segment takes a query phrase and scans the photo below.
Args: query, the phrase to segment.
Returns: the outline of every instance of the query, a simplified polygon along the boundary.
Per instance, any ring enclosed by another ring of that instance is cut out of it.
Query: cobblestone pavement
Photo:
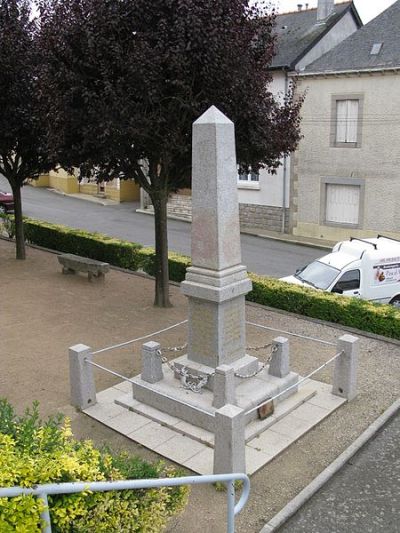
[[[346,532],[357,533],[377,532],[396,533],[400,531],[400,412],[368,443],[347,464],[339,473],[335,476],[280,529],[278,533],[342,533]]]

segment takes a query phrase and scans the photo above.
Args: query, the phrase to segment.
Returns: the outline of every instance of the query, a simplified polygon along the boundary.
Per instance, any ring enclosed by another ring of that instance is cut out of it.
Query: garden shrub
[[[65,253],[70,253],[110,263],[110,264],[132,270],[138,270],[140,260],[139,251],[142,247],[140,244],[132,243],[114,238],[98,233],[93,233],[82,230],[74,229],[61,225],[51,224],[51,223],[24,218],[24,227],[25,237],[28,242]]]
[[[272,278],[250,274],[254,289],[245,297],[250,301],[306,316],[323,320],[393,338],[400,339],[400,311],[393,306],[377,304],[363,300],[346,297],[291,284]],[[24,219],[25,231],[29,242],[55,250],[81,255],[108,262],[113,265],[132,270],[140,269],[150,275],[155,276],[155,252],[153,248],[112,238],[98,233],[91,233],[31,219]],[[189,257],[169,252],[169,272],[171,281],[180,282],[184,280],[187,267],[191,265]]]
[[[171,477],[179,474],[173,469],[164,467],[162,463],[151,464],[124,453],[114,455],[108,450],[97,450],[91,441],[79,441],[73,438],[69,421],[61,416],[51,417],[45,421],[40,420],[37,402],[22,415],[18,417],[6,399],[0,399],[0,486],[5,487],[17,486],[28,487],[38,484],[58,482],[93,481]],[[184,486],[144,490],[131,490],[48,496],[53,532],[140,532],[157,533],[163,529],[169,517],[181,511],[186,504],[189,490]],[[0,498],[0,532],[5,533],[17,531],[27,533],[39,532],[42,525],[40,515],[42,509],[40,500],[32,496],[21,496],[13,498]]]
[[[246,296],[247,300],[264,305],[350,327],[397,339],[400,339],[400,310],[390,305],[384,305],[354,298],[345,297],[331,293],[287,283],[276,279],[250,274],[253,285],[252,291]]]

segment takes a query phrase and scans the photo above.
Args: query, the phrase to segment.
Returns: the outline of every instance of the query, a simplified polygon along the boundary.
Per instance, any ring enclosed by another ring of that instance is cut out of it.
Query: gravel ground
[[[88,283],[85,276],[62,276],[55,254],[29,248],[27,261],[14,261],[14,244],[0,239],[0,283],[1,287],[0,328],[2,340],[0,351],[0,396],[5,396],[21,411],[34,399],[39,399],[43,415],[60,411],[71,416],[76,437],[84,438],[91,437],[98,445],[105,442],[117,449],[124,449],[148,459],[160,459],[156,454],[130,441],[69,407],[69,391],[67,347],[81,342],[97,349],[157,330],[185,319],[187,315],[187,304],[178,287],[171,286],[172,309],[164,310],[152,308],[154,281],[113,269],[107,276],[104,284]],[[256,532],[363,432],[400,394],[400,344],[366,337],[360,334],[359,393],[354,401],[343,406],[251,478],[251,495],[248,504],[237,520],[237,533]],[[209,486],[193,488],[189,505],[183,514],[171,521],[168,531],[178,532],[206,531],[219,533],[225,531],[225,494]],[[247,320],[276,328],[333,342],[346,331],[339,328],[253,305],[247,305]],[[304,375],[320,365],[336,352],[335,347],[294,337],[290,339],[292,369]],[[98,355],[97,362],[129,376],[139,373],[139,345]],[[186,326],[181,326],[156,338],[163,347],[179,345],[186,341]],[[269,332],[249,326],[247,332],[248,344],[252,346],[266,343],[282,333]],[[102,390],[118,381],[112,376],[96,371],[97,389]],[[327,367],[315,377],[321,381],[331,383],[332,367]],[[269,355],[265,350],[257,353],[261,360]]]

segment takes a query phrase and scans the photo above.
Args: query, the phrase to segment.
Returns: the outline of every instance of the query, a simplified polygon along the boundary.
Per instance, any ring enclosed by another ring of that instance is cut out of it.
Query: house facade
[[[48,174],[39,176],[39,179],[30,181],[30,185],[37,187],[42,187],[51,188],[67,194],[82,194],[110,199],[117,202],[136,201],[140,200],[140,187],[132,180],[124,180],[116,179],[99,184],[83,180],[80,182],[76,176],[69,174],[61,168],[56,171],[52,171]]]
[[[379,16],[318,60],[309,65],[299,76],[299,90],[307,90],[307,96],[302,111],[302,132],[304,137],[292,160],[291,213],[292,234],[338,241],[352,236],[361,238],[381,234],[400,239],[400,123],[400,42],[399,38],[400,18],[400,0],[399,0]]]
[[[277,42],[277,54],[274,58],[271,67],[273,78],[271,91],[275,96],[283,98],[287,92],[292,75],[302,71],[312,62],[323,55],[360,28],[363,24],[352,1],[335,5],[334,0],[319,0],[317,8],[308,9],[299,4],[298,11],[279,15],[276,22]],[[239,176],[238,181],[241,223],[242,227],[253,227],[282,232],[289,232],[290,226],[291,186],[290,182],[291,170],[291,157],[286,157],[274,175],[265,170],[261,170],[258,176]]]

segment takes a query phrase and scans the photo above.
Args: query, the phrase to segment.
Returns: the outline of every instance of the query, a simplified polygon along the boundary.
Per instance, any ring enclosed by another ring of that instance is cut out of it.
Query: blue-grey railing
[[[90,482],[56,483],[50,484],[36,485],[31,488],[16,487],[0,488],[0,497],[15,497],[21,495],[33,495],[44,501],[45,507],[41,515],[46,525],[42,528],[43,533],[51,533],[51,521],[48,503],[47,495],[66,494],[70,494],[88,491],[95,492],[102,492],[114,490],[144,489],[184,485],[195,485],[221,482],[225,484],[227,489],[227,533],[234,533],[235,516],[242,510],[247,501],[250,490],[250,481],[247,475],[238,473],[231,474],[222,474],[169,478],[129,480],[125,480],[110,482]],[[235,505],[235,481],[241,481],[243,484],[240,498]]]

